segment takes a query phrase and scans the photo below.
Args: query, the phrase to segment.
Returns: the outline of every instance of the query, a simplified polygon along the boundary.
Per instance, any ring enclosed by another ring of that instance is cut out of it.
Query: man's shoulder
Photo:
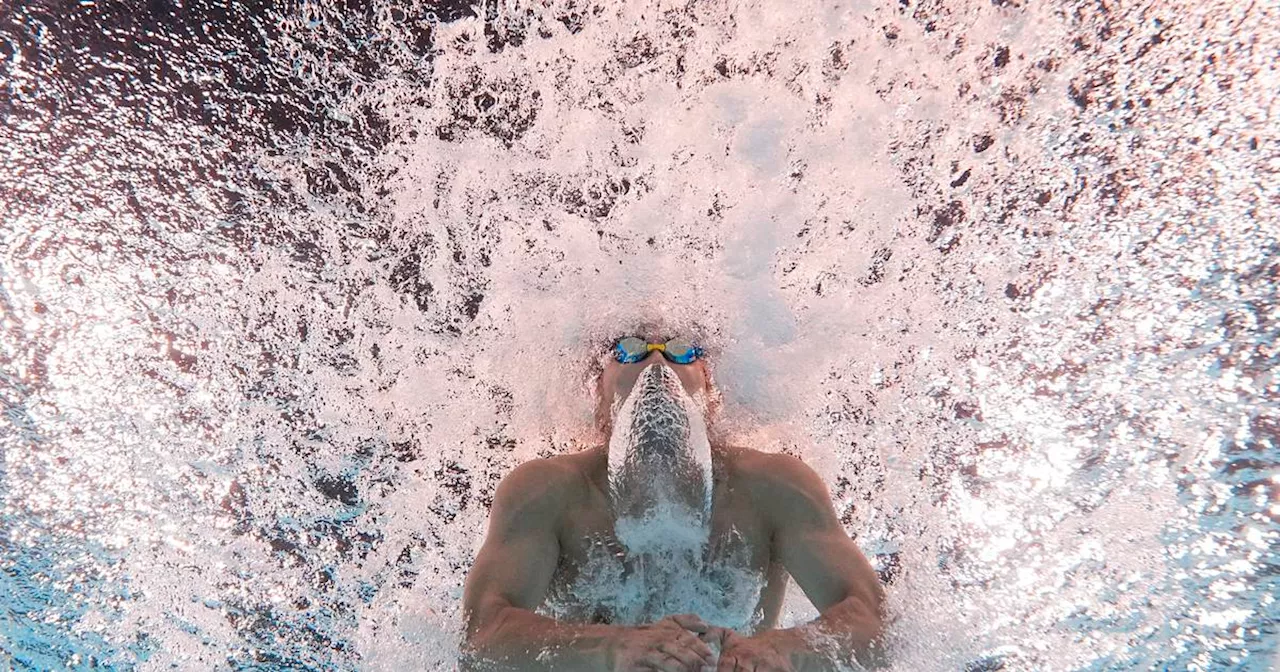
[[[735,447],[727,450],[726,455],[733,463],[737,474],[750,486],[775,487],[780,485],[803,486],[812,485],[815,480],[822,482],[815,471],[800,459],[787,453],[762,451],[748,448]]]
[[[554,456],[528,460],[518,465],[503,478],[498,488],[500,498],[504,498],[521,507],[535,506],[539,507],[560,508],[581,484],[581,471],[571,460],[562,459],[569,456]]]
[[[805,510],[821,504],[828,497],[825,483],[815,470],[797,457],[785,453],[767,452],[749,449],[736,449],[733,459],[741,481],[762,511],[788,516],[793,509]]]

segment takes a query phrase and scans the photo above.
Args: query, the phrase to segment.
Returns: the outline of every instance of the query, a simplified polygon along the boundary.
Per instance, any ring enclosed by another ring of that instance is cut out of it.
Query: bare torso
[[[578,487],[569,494],[557,531],[561,554],[546,599],[539,611],[559,619],[580,622],[632,624],[656,620],[672,613],[696,612],[712,623],[748,634],[775,626],[789,575],[775,555],[765,518],[750,495],[751,472],[761,452],[741,448],[716,448],[712,450],[714,483],[711,512],[710,538],[704,557],[697,564],[702,568],[672,587],[651,584],[671,582],[659,571],[636,571],[636,560],[627,557],[617,539],[607,491],[606,449],[600,448],[550,458],[581,476]],[[659,595],[651,605],[637,604],[634,594],[618,595],[619,581],[646,595]]]

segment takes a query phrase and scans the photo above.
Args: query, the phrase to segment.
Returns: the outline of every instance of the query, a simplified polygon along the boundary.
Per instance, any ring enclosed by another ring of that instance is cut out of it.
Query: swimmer
[[[464,594],[464,669],[477,670],[768,672],[849,669],[851,660],[866,665],[883,665],[883,590],[875,571],[841,526],[821,477],[797,458],[709,442],[707,428],[719,409],[703,351],[686,338],[654,343],[649,333],[618,340],[604,361],[596,387],[596,421],[607,442],[577,453],[527,461],[508,474],[497,487],[486,537],[467,578]],[[776,629],[788,576],[793,577],[821,616],[796,628]]]

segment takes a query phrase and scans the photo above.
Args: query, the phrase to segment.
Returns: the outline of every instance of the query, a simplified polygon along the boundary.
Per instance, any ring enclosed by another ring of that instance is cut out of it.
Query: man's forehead
[[[698,340],[698,330],[690,326],[672,322],[647,320],[636,324],[631,330],[619,336],[620,338],[631,336],[645,339],[651,342],[659,342],[673,338],[687,338],[693,340]]]
[[[667,328],[665,324],[651,321],[647,321],[635,325],[627,335],[643,338],[654,341],[667,337]]]

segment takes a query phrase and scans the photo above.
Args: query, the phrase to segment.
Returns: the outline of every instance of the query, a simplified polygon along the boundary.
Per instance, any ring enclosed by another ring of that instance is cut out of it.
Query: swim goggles
[[[702,349],[691,344],[690,340],[682,338],[673,338],[664,343],[649,343],[644,339],[633,337],[626,337],[618,340],[613,349],[613,353],[616,360],[621,363],[633,363],[641,360],[648,356],[649,352],[656,350],[660,351],[667,360],[679,364],[691,364],[705,353]]]

